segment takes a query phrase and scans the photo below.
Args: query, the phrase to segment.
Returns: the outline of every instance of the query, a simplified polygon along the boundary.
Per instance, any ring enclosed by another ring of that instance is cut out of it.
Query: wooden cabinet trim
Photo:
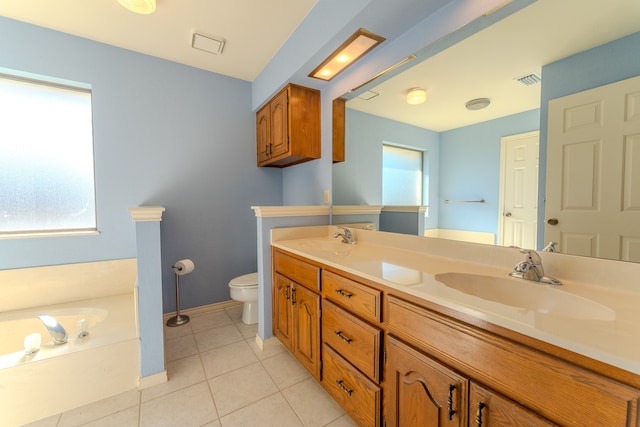
[[[370,321],[377,322],[381,322],[382,295],[381,291],[350,279],[330,271],[322,269],[323,297],[343,307],[347,308],[353,313]]]
[[[274,271],[275,271],[304,286],[312,290],[319,292],[321,288],[320,279],[320,267],[313,265],[280,251],[273,251],[273,259]]]

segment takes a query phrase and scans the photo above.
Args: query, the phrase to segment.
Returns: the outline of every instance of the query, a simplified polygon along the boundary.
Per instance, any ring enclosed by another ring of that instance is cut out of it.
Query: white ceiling
[[[146,54],[249,81],[253,81],[315,4],[316,0],[157,0],[157,10],[151,15],[142,15],[131,12],[124,8],[115,0],[0,0],[0,15]],[[193,30],[205,35],[223,37],[226,41],[222,55],[215,55],[190,47]]]
[[[355,98],[348,102],[347,107],[436,131],[443,131],[537,108],[540,104],[540,85],[526,87],[515,83],[512,79],[534,72],[540,73],[542,66],[640,30],[640,0],[539,0],[531,5],[379,85],[368,89],[381,94],[368,101]],[[413,87],[424,87],[427,92],[427,101],[420,105],[407,105],[406,93]],[[467,111],[464,106],[468,100],[487,96],[492,102],[488,108],[478,111]],[[634,52],[638,59],[640,53]]]

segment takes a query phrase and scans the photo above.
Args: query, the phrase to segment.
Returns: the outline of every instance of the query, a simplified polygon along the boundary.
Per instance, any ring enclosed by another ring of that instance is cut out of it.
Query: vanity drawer
[[[320,268],[285,254],[277,250],[275,250],[273,254],[273,263],[275,271],[304,286],[310,289],[320,291],[320,283],[319,279],[320,275]]]
[[[329,301],[323,301],[322,328],[324,341],[344,357],[353,365],[370,378],[377,382],[380,382],[380,365],[381,331],[347,312]]]
[[[376,322],[380,322],[381,318],[381,291],[369,287],[326,270],[322,270],[323,298],[330,300],[356,314],[366,319]]]
[[[324,365],[322,384],[327,391],[353,419],[360,426],[380,426],[381,402],[381,388],[367,378],[327,345],[323,344],[323,367]]]

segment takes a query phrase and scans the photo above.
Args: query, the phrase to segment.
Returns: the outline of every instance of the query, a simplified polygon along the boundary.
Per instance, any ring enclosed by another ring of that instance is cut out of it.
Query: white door
[[[558,242],[558,250],[563,253],[640,262],[640,76],[550,101],[549,112],[545,240]]]
[[[539,131],[525,133],[501,138],[501,173],[499,215],[499,227],[498,244],[508,246],[515,246],[532,249],[536,249],[537,237],[538,172],[539,166]]]

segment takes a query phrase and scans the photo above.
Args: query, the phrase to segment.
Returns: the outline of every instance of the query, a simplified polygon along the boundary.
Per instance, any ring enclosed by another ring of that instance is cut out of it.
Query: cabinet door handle
[[[335,334],[342,340],[348,344],[350,344],[352,341],[353,340],[347,337],[340,331],[334,331]]]
[[[290,287],[291,286],[287,285],[284,290],[285,299],[288,300],[290,299],[289,291]]]
[[[447,402],[448,406],[448,420],[452,420],[457,411],[453,409],[453,392],[456,388],[456,386],[451,384],[449,385]]]
[[[292,304],[296,304],[296,289],[292,288],[291,291],[291,298]]]
[[[341,289],[337,289],[336,292],[336,293],[340,294],[340,295],[345,297],[350,298],[354,295],[353,294],[346,292]]]
[[[351,396],[353,392],[353,390],[345,386],[343,380],[336,380],[336,382],[339,388],[349,395]]]
[[[483,409],[487,406],[482,402],[479,402],[477,406],[476,423],[476,427],[482,427],[483,420],[482,419],[482,413]]]

